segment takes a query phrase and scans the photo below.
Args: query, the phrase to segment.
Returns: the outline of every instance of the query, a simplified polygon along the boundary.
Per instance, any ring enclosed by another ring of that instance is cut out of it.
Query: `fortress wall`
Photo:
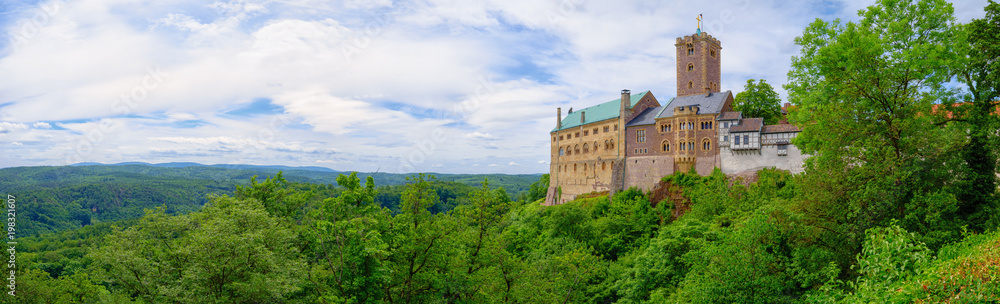
[[[771,167],[789,171],[792,173],[799,173],[803,171],[803,164],[808,155],[803,155],[797,147],[793,145],[787,145],[787,156],[779,156],[777,152],[777,146],[764,144],[759,150],[732,150],[727,147],[723,147],[720,151],[721,167],[723,173],[728,174],[734,174],[746,171],[756,171],[762,169]]]
[[[656,185],[663,176],[673,174],[674,170],[674,161],[673,156],[663,155],[659,156],[634,156],[626,159],[625,172],[625,188],[634,187],[644,190],[650,190]]]

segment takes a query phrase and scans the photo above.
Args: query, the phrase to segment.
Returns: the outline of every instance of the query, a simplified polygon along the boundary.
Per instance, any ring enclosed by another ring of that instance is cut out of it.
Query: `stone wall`
[[[635,187],[644,190],[649,190],[656,185],[663,176],[673,174],[674,170],[674,157],[667,155],[660,155],[658,156],[636,156],[630,157],[625,160],[625,183],[624,188]]]
[[[749,171],[755,171],[766,168],[775,168],[789,171],[793,173],[799,173],[803,171],[803,164],[808,155],[803,155],[797,147],[791,144],[787,145],[787,156],[778,156],[777,145],[764,144],[760,150],[734,150],[724,147],[720,150],[721,168],[723,173],[728,174],[734,174]]]

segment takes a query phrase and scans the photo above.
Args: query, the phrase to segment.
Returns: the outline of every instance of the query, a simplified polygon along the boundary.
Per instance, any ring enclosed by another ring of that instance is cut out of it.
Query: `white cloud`
[[[37,122],[31,125],[35,128],[38,129],[49,129],[53,127],[49,124],[44,122]]]
[[[23,143],[19,142],[15,142],[17,141],[11,143],[13,144],[11,145],[16,146],[23,146]]]
[[[28,126],[26,124],[20,123],[4,122],[0,122],[0,133],[7,133],[9,132],[28,129]]]

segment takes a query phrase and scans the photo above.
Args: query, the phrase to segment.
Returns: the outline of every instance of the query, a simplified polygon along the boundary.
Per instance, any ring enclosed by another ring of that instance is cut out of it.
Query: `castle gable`
[[[627,127],[641,125],[650,125],[654,124],[656,119],[666,107],[662,106],[657,107],[652,107],[645,110],[639,114],[628,123],[626,125]]]

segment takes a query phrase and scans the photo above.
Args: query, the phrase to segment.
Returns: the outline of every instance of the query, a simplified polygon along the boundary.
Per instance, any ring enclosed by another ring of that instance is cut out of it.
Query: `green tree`
[[[990,0],[985,8],[986,14],[983,19],[977,19],[966,25],[962,25],[956,33],[960,39],[956,39],[955,50],[959,55],[954,65],[958,80],[967,86],[968,92],[965,105],[955,109],[952,120],[960,122],[959,126],[968,130],[969,140],[961,152],[965,164],[960,184],[958,215],[969,218],[972,225],[980,231],[1000,225],[1000,219],[994,216],[998,207],[996,202],[997,182],[997,130],[1000,126],[997,113],[997,104],[1000,100],[1000,54],[1000,4]]]
[[[312,257],[312,268],[309,273],[310,281],[306,286],[310,293],[315,294],[317,302],[336,303],[365,303],[376,302],[384,297],[384,287],[389,281],[391,275],[389,267],[386,263],[389,253],[388,245],[385,239],[391,223],[391,216],[389,210],[373,203],[377,194],[373,178],[369,176],[362,187],[356,172],[349,175],[340,175],[337,179],[338,184],[346,189],[337,197],[324,200],[321,209],[314,212],[315,222],[300,233],[306,239],[305,252]]]
[[[774,90],[772,86],[762,79],[756,82],[754,79],[748,79],[743,91],[734,96],[733,104],[734,111],[741,111],[744,117],[763,117],[766,124],[774,124],[778,123],[782,116],[781,109],[781,101],[778,94]]]
[[[529,203],[534,202],[540,199],[544,199],[547,194],[548,189],[550,181],[550,177],[549,174],[543,174],[541,178],[536,182],[530,185],[526,200]]]
[[[444,288],[446,283],[442,274],[447,272],[450,258],[458,254],[454,241],[458,223],[448,214],[433,214],[428,210],[440,200],[427,179],[434,177],[420,174],[409,179],[411,183],[407,185],[402,194],[400,208],[401,212],[392,219],[391,237],[389,242],[390,254],[388,261],[393,275],[386,289],[384,300],[390,302],[413,303],[423,303],[440,298],[439,292]]]
[[[161,208],[149,212],[137,225],[115,233],[108,237],[103,245],[91,253],[96,265],[103,271],[106,283],[144,301],[159,303],[247,303],[278,302],[297,290],[305,268],[293,243],[295,235],[286,221],[269,214],[258,200],[239,200],[225,196],[211,198],[212,202],[200,212],[181,216],[167,216]]]
[[[953,150],[962,140],[963,134],[935,125],[930,113],[932,104],[949,94],[942,84],[948,80],[950,64],[955,55],[951,48],[954,38],[952,5],[944,0],[882,0],[859,12],[860,21],[843,24],[838,20],[830,22],[818,20],[810,24],[795,42],[802,47],[800,55],[793,57],[787,88],[791,102],[800,106],[792,121],[807,126],[793,142],[805,153],[814,155],[806,161],[801,206],[812,224],[827,232],[824,241],[831,249],[840,251],[842,258],[851,257],[859,250],[865,229],[886,224],[892,219],[904,217],[913,197],[935,191],[954,177],[949,172],[954,164]],[[944,215],[942,222],[952,219],[951,215]]]

